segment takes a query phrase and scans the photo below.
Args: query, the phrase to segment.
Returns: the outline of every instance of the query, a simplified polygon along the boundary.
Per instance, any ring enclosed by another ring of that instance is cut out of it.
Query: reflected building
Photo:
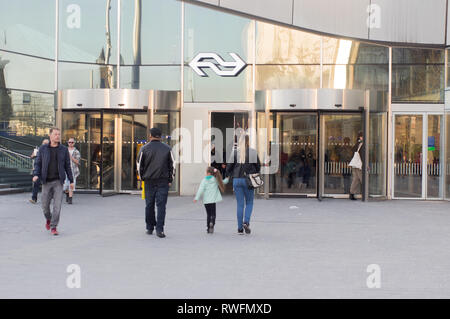
[[[238,4],[232,1],[120,0],[20,0],[14,1],[0,0],[0,145],[10,151],[26,155],[47,136],[49,126],[62,126],[63,142],[74,136],[82,156],[78,189],[104,194],[140,191],[140,184],[136,171],[136,158],[140,148],[148,141],[148,129],[153,126],[161,128],[166,142],[173,146],[178,160],[175,182],[170,191],[183,195],[193,195],[206,167],[212,160],[192,146],[178,147],[181,140],[203,141],[206,146],[214,144],[216,154],[225,153],[234,147],[233,133],[240,129],[251,132],[251,143],[263,161],[269,165],[277,162],[276,169],[267,174],[264,188],[259,190],[261,196],[333,197],[347,199],[351,174],[348,164],[358,133],[362,131],[367,141],[364,150],[365,169],[363,198],[448,199],[450,195],[450,156],[448,78],[447,25],[446,0],[439,0],[431,7],[418,0],[410,0],[408,11],[388,1],[380,4],[386,23],[377,25],[376,9],[367,11],[367,4],[354,0],[338,5],[333,1],[296,1],[295,7],[284,7],[289,1],[280,2],[249,0]],[[211,64],[200,68],[207,76],[201,76],[189,65],[199,53],[216,54],[223,62],[208,58],[200,62]],[[232,71],[233,54],[243,61],[245,67],[233,76],[222,76],[217,71]],[[213,133],[206,131],[214,127],[219,129]],[[231,139],[227,139],[227,129],[231,130]]]

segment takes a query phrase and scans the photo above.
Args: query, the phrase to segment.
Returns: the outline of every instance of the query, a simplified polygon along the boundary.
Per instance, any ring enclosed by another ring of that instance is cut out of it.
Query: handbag
[[[362,169],[362,162],[361,158],[359,154],[359,151],[362,145],[362,143],[361,143],[358,148],[358,149],[354,154],[353,158],[352,159],[348,165],[350,167],[359,168],[357,169]]]
[[[260,174],[261,173],[255,173],[251,174],[245,174],[247,183],[249,189],[255,189],[260,187],[263,186],[264,182]]]

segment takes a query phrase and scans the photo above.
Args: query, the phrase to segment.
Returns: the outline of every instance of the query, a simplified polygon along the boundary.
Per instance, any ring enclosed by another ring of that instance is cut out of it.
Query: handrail
[[[17,141],[13,139],[7,138],[3,136],[0,135],[0,138],[4,139],[11,142],[19,144],[26,146],[32,147],[33,148],[37,146],[33,145],[19,141]]]
[[[0,151],[2,151],[16,155],[26,159],[30,159],[30,157],[16,152],[6,149],[2,147],[0,147]]]

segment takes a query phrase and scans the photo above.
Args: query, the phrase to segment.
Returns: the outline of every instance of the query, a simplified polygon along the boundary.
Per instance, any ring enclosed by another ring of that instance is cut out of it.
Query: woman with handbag
[[[253,208],[254,190],[255,186],[260,187],[261,183],[255,182],[255,178],[260,181],[259,175],[260,169],[260,162],[256,150],[249,147],[249,139],[247,135],[241,135],[236,148],[232,153],[232,162],[227,164],[226,171],[226,176],[233,179],[233,183],[232,183],[237,202],[237,212],[238,234],[242,235],[243,233],[250,234],[250,220]]]
[[[357,141],[352,150],[354,155],[349,165],[352,169],[352,183],[350,189],[350,193],[349,200],[356,200],[354,195],[361,193],[362,179],[362,168],[361,151],[363,144],[363,133],[359,132],[358,136]]]

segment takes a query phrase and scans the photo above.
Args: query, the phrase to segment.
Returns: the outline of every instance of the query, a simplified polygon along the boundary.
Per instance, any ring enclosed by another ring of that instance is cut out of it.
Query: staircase
[[[21,193],[31,191],[32,187],[32,177],[29,172],[21,172],[17,169],[0,167],[0,195],[4,195],[17,193]]]
[[[31,172],[33,161],[29,158],[30,157],[6,147],[3,139],[0,144],[0,195],[4,195],[31,191],[32,187],[32,179]]]

